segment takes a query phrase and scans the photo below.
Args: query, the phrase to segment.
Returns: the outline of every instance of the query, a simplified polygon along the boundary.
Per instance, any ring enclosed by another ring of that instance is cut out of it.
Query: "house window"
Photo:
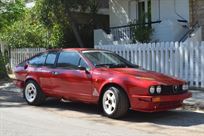
[[[151,14],[150,16],[151,10],[151,1],[149,0],[133,0],[129,2],[129,15],[130,21],[134,21],[141,20],[143,22],[147,22],[147,20],[148,19],[148,21],[151,20]],[[147,17],[146,15],[148,14],[145,13],[149,13],[147,18],[145,18],[145,16]]]
[[[139,3],[138,1],[138,18],[136,19],[143,21],[141,22],[145,22],[145,16],[144,18],[145,14],[145,2],[144,1],[140,1]]]

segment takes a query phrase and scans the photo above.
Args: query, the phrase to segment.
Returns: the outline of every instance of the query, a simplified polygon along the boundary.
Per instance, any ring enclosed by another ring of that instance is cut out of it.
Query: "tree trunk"
[[[8,78],[7,72],[6,71],[4,59],[2,53],[0,49],[0,80],[6,78]]]
[[[76,22],[74,18],[73,18],[71,13],[69,9],[66,10],[67,16],[68,18],[73,31],[76,39],[80,47],[83,48],[85,47],[82,41],[78,28],[76,25]]]

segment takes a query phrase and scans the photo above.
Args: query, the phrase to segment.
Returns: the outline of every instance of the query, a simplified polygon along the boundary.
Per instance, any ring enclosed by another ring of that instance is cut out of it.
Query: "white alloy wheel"
[[[114,93],[111,89],[111,88],[105,92],[103,96],[103,108],[105,112],[109,115],[113,114],[116,109],[116,97]]]
[[[35,101],[37,95],[37,91],[36,86],[32,83],[30,83],[26,85],[25,92],[25,97],[27,101],[31,103]]]

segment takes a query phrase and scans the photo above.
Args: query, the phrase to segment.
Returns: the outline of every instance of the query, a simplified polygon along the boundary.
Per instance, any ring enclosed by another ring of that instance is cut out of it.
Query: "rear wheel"
[[[30,80],[26,82],[26,85],[23,92],[24,96],[24,97],[26,100],[28,104],[33,105],[40,105],[45,102],[45,98],[46,98],[44,94],[41,90],[39,85],[34,81],[32,80]]]
[[[126,114],[129,108],[129,102],[127,97],[123,90],[117,87],[111,86],[112,87],[108,87],[105,91],[102,98],[102,107],[105,114],[107,116],[111,118],[118,118]]]

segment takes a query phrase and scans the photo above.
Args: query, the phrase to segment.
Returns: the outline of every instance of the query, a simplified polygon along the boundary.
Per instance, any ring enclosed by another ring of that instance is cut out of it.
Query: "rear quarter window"
[[[45,64],[45,66],[52,67],[53,67],[55,66],[55,62],[57,57],[57,52],[52,52],[48,53]]]
[[[29,64],[33,66],[43,66],[45,62],[47,54],[45,53],[38,55],[32,58],[28,61]],[[24,63],[25,63],[25,62],[24,61]]]

